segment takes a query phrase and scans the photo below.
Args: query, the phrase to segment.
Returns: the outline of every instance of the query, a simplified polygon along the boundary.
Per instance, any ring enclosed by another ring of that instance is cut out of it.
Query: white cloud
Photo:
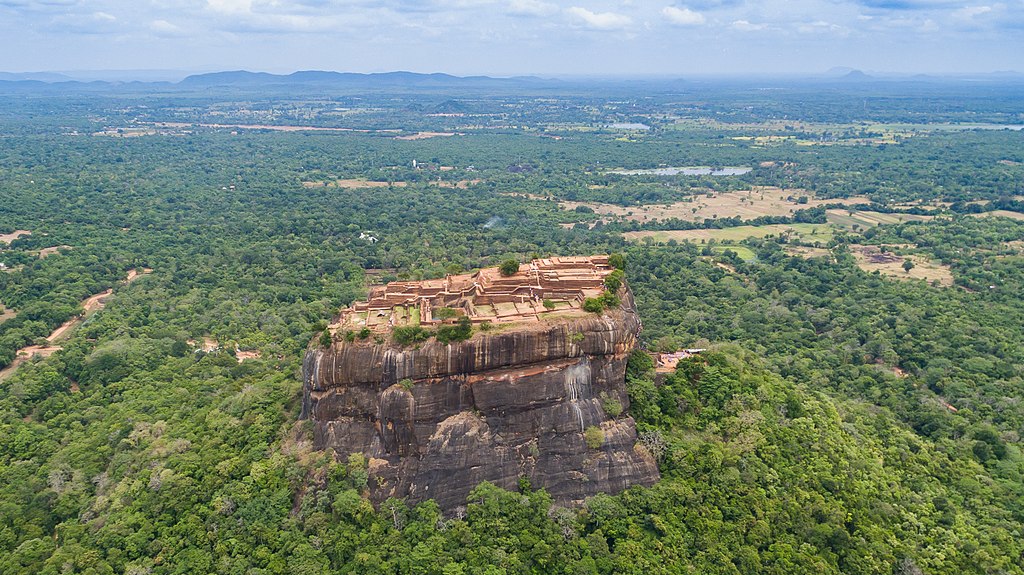
[[[557,5],[537,0],[510,0],[508,7],[507,14],[518,16],[548,16],[558,11]]]
[[[957,10],[952,13],[953,17],[960,20],[969,21],[976,17],[993,11],[993,6],[966,6]]]
[[[748,32],[755,31],[759,31],[767,29],[767,24],[755,24],[745,20],[737,20],[731,23],[731,28],[740,31]]]
[[[683,26],[695,26],[705,24],[705,17],[700,13],[685,7],[680,8],[673,6],[667,6],[661,11],[667,20],[673,24]]]
[[[797,24],[796,30],[803,34],[819,34],[828,33],[834,35],[840,35],[844,36],[848,34],[848,30],[842,26],[824,21],[816,21]]]
[[[252,12],[252,0],[207,0],[207,7],[214,11],[226,14],[247,14]]]
[[[613,30],[622,29],[628,26],[632,23],[632,19],[628,16],[611,12],[596,13],[581,7],[575,7],[566,8],[566,13],[587,27],[600,30]]]
[[[152,32],[159,36],[165,36],[169,37],[185,35],[185,31],[180,27],[166,20],[160,19],[151,22],[149,27]]]

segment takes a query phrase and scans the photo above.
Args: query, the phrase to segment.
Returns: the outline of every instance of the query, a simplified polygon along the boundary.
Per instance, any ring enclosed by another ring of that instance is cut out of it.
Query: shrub
[[[367,327],[363,327],[358,333],[358,337],[360,340],[364,340],[368,338],[371,334],[371,330]]]
[[[619,270],[625,270],[626,266],[626,262],[625,257],[623,254],[616,253],[609,256],[609,265]]]
[[[586,298],[583,303],[582,307],[584,311],[595,313],[599,313],[603,312],[605,308],[605,304],[602,300],[602,298]]]
[[[609,395],[605,392],[601,392],[599,396],[601,401],[602,407],[605,412],[609,417],[614,418],[618,417],[623,411],[622,403],[617,399]]]
[[[442,320],[454,318],[459,313],[456,309],[445,307],[438,307],[440,308],[433,309],[431,313],[434,318]]]
[[[326,348],[331,346],[332,342],[332,337],[330,331],[325,328],[320,335],[319,342],[320,346]]]
[[[499,272],[504,276],[509,276],[513,275],[518,272],[519,268],[519,262],[514,259],[510,259],[502,262],[499,266]]]
[[[604,307],[609,308],[614,308],[619,306],[621,302],[619,297],[611,291],[605,291],[600,298],[601,301]]]
[[[553,309],[557,306],[556,305],[552,300],[548,299],[544,299],[542,303],[543,307],[549,310]]]
[[[616,292],[621,286],[625,277],[624,271],[617,269],[605,277],[604,284],[607,289],[612,292]]]
[[[393,340],[401,345],[407,345],[427,340],[432,336],[432,332],[419,326],[403,326],[394,328],[392,334]]]
[[[406,378],[398,382],[400,386],[407,391],[411,391],[414,386],[414,381],[410,379]]]
[[[453,341],[463,341],[472,337],[472,324],[468,317],[464,316],[459,318],[458,323],[454,325],[443,325],[438,328],[436,335],[437,339],[442,343],[447,344]]]
[[[590,449],[598,449],[603,445],[605,437],[603,430],[596,426],[588,426],[584,433],[584,438],[587,445]]]

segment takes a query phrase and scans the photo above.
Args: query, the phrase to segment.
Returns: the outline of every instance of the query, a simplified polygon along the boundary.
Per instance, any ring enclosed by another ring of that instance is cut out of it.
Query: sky
[[[971,73],[1014,70],[1024,72],[1024,0],[985,1],[955,0],[689,0],[681,4],[663,0],[7,0],[0,0],[0,71],[152,70],[201,71],[244,69],[282,73],[312,69],[363,72],[403,70],[460,74],[568,76],[814,74],[836,67],[895,73]]]

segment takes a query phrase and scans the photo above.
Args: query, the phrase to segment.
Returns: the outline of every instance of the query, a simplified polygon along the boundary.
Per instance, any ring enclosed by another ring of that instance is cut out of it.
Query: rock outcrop
[[[489,331],[475,330],[471,339],[444,344],[434,339],[410,346],[399,346],[381,338],[335,338],[328,348],[314,340],[304,360],[303,418],[313,419],[316,449],[333,449],[340,458],[358,451],[370,459],[370,496],[376,503],[393,496],[416,502],[433,498],[444,510],[463,505],[469,491],[484,479],[513,490],[523,476],[536,488],[546,488],[557,503],[570,504],[600,492],[615,493],[633,485],[650,485],[658,479],[657,465],[649,453],[636,443],[635,422],[629,417],[624,375],[627,358],[634,347],[640,326],[627,286],[618,289],[621,305],[599,314],[579,311],[498,326]]]

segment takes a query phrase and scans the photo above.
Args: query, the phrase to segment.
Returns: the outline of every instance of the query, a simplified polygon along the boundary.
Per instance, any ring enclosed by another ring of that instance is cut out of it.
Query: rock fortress
[[[659,479],[656,461],[638,442],[624,381],[627,358],[636,344],[641,327],[629,288],[604,256],[536,259],[515,269],[486,268],[475,273],[415,282],[395,282],[371,289],[368,299],[341,311],[325,334],[311,343],[303,363],[304,390],[302,416],[313,421],[315,448],[334,451],[340,459],[359,452],[369,460],[369,494],[375,503],[395,496],[413,503],[432,498],[446,511],[464,504],[470,490],[484,480],[512,490],[525,478],[535,488],[545,488],[558,504],[575,504],[596,493],[616,493],[632,485],[650,485]],[[583,309],[603,296],[616,303],[594,312]],[[460,338],[441,338],[444,328],[465,330]],[[414,342],[397,336],[415,334]]]

